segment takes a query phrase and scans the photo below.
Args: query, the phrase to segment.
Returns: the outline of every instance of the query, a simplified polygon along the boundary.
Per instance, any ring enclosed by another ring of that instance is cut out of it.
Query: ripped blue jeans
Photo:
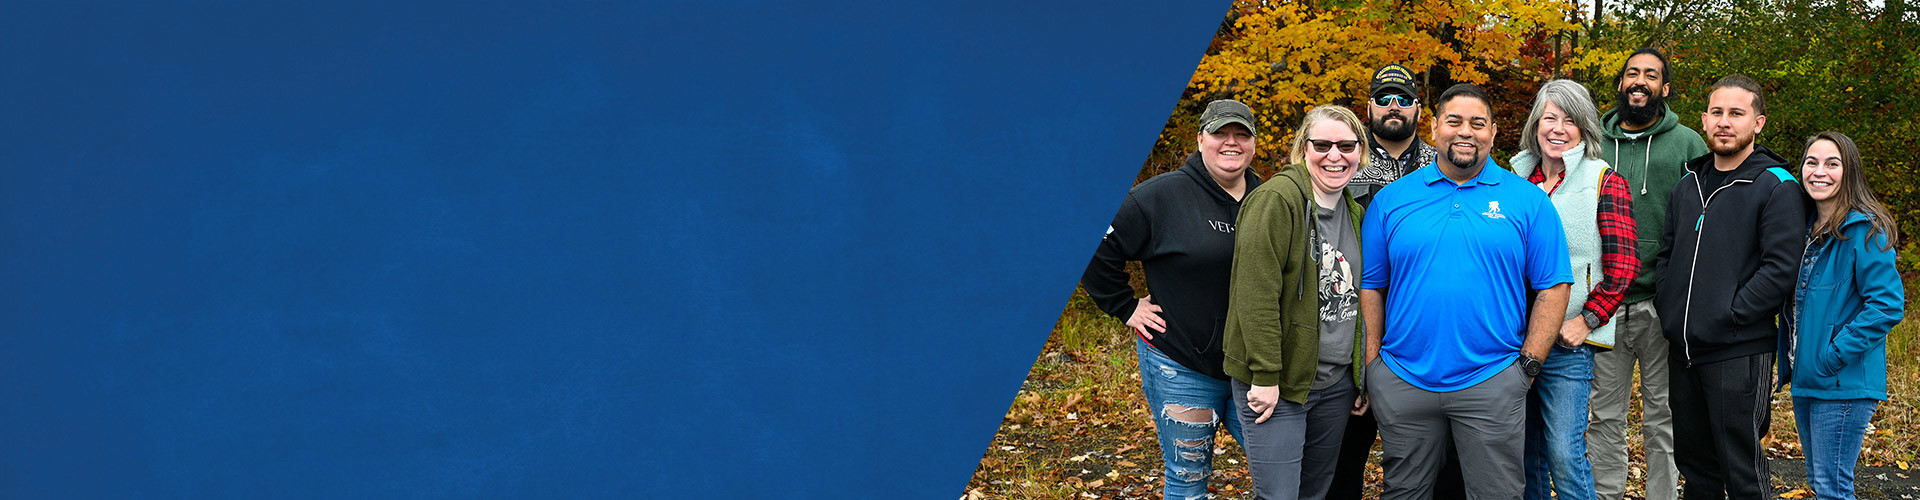
[[[1165,468],[1164,499],[1208,499],[1207,484],[1211,471],[1215,436],[1222,423],[1238,443],[1241,438],[1241,427],[1233,412],[1231,387],[1228,380],[1220,380],[1190,369],[1170,359],[1146,342],[1135,337],[1143,392],[1153,415]]]

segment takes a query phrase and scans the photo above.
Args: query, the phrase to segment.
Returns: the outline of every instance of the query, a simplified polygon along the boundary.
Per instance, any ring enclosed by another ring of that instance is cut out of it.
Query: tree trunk
[[[1440,63],[1430,68],[1427,75],[1427,79],[1429,84],[1426,88],[1436,97],[1454,84],[1450,74],[1450,68],[1446,63]],[[1443,44],[1450,47],[1459,47],[1460,44],[1455,34],[1455,29],[1450,22],[1441,26],[1437,38]]]

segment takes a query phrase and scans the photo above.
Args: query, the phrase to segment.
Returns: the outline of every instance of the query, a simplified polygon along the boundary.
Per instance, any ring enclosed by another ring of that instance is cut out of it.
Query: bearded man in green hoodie
[[[1625,489],[1628,457],[1625,430],[1634,368],[1639,367],[1644,412],[1642,426],[1647,467],[1646,500],[1675,500],[1678,476],[1673,459],[1672,417],[1668,402],[1668,347],[1653,303],[1655,275],[1652,262],[1659,247],[1671,190],[1684,174],[1686,161],[1709,153],[1704,140],[1696,131],[1679,125],[1677,115],[1667,107],[1671,76],[1669,61],[1657,48],[1643,48],[1631,54],[1616,78],[1616,107],[1602,115],[1602,157],[1627,179],[1634,196],[1632,209],[1637,229],[1637,252],[1641,262],[1639,273],[1626,292],[1617,319],[1587,315],[1589,328],[1618,320],[1616,344],[1595,356],[1593,390],[1591,401],[1592,424],[1587,431],[1588,453],[1593,469],[1598,500],[1621,500]]]

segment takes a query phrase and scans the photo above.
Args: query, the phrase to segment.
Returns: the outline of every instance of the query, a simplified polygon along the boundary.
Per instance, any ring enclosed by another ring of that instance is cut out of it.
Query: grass
[[[1920,323],[1910,320],[1895,327],[1888,336],[1888,380],[1889,400],[1880,404],[1869,427],[1860,458],[1860,465],[1910,467],[1920,449],[1920,420],[1916,420],[1915,397],[1920,395],[1920,348],[1920,340],[1914,337],[1920,333]],[[1800,448],[1790,396],[1787,391],[1780,391],[1773,399],[1771,431],[1767,439],[1769,455],[1775,458],[1805,458]]]
[[[1062,315],[975,472],[962,500],[1003,499],[1128,499],[1160,497],[1161,460],[1152,422],[1140,390],[1132,333],[1124,325],[1101,312],[1082,294],[1077,292]],[[1914,400],[1920,391],[1920,320],[1897,325],[1889,336],[1888,348],[1890,400],[1879,406],[1860,458],[1863,466],[1910,466],[1920,448],[1920,426]],[[1250,482],[1239,446],[1223,431],[1216,440],[1215,471],[1209,486],[1218,498],[1250,498]],[[1766,444],[1772,458],[1801,458],[1788,393],[1780,391],[1775,398],[1772,426]],[[1630,473],[1627,493],[1630,498],[1644,498],[1645,470],[1639,429],[1640,409],[1637,393],[1629,417]],[[1378,497],[1380,485],[1378,444],[1369,466],[1366,496]],[[1775,485],[1778,491],[1805,485]]]

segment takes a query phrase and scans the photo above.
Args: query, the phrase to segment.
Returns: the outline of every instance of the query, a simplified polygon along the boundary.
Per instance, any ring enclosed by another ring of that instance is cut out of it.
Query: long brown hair
[[[1805,165],[1805,152],[1818,141],[1830,141],[1838,149],[1842,166],[1842,177],[1835,195],[1837,213],[1818,220],[1810,230],[1813,236],[1830,236],[1840,240],[1847,239],[1839,230],[1851,211],[1860,211],[1871,216],[1873,228],[1869,235],[1870,240],[1873,231],[1886,234],[1886,250],[1897,246],[1898,228],[1893,216],[1874,195],[1868,187],[1861,156],[1854,141],[1842,133],[1834,131],[1825,131],[1808,138],[1804,147],[1801,165]]]

